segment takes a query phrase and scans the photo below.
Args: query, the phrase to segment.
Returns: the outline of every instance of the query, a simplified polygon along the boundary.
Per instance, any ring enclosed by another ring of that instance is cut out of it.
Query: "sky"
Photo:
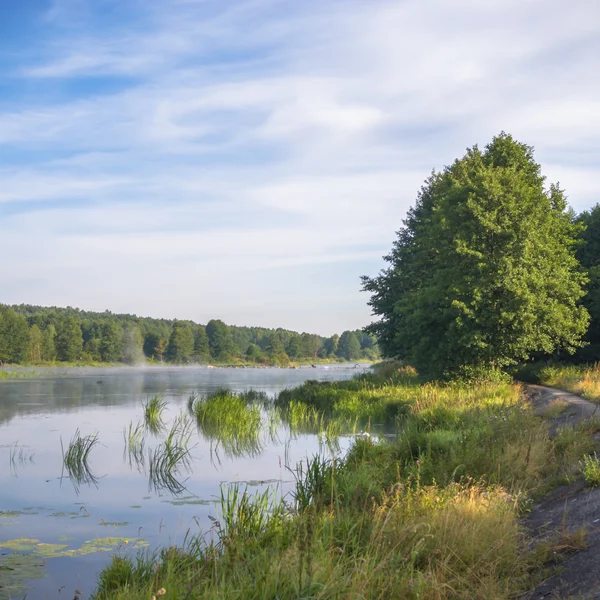
[[[230,324],[280,327],[326,334],[362,327],[372,320],[359,276],[376,274],[424,180],[476,144],[483,146],[502,130],[532,146],[549,182],[561,182],[575,211],[585,210],[600,201],[596,181],[600,165],[600,2],[594,0],[159,0],[0,0],[0,303],[68,306],[202,322],[217,317]]]

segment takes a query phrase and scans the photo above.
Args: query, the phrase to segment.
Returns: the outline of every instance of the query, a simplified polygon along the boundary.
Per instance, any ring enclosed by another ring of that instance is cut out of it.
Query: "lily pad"
[[[148,546],[148,542],[140,538],[111,537],[97,538],[84,542],[80,548],[71,548],[66,544],[60,544],[44,543],[37,539],[21,538],[0,542],[0,548],[11,550],[14,552],[30,552],[32,556],[37,556],[46,559],[89,554],[97,552],[111,551],[118,547],[142,548]]]
[[[26,582],[32,579],[42,578],[45,574],[44,560],[40,557],[32,555],[14,554],[0,555],[0,600],[8,600],[12,598],[23,597],[27,589]]]
[[[214,505],[216,502],[216,500],[208,500],[199,498],[195,496],[184,496],[186,497],[175,498],[168,500],[163,500],[162,502],[171,504],[175,506],[188,505]]]

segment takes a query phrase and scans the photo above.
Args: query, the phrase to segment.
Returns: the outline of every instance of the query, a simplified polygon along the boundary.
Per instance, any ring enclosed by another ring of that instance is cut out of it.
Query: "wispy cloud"
[[[4,301],[72,304],[203,319],[212,317],[330,332],[367,323],[369,316],[357,277],[376,272],[425,176],[461,154],[466,146],[487,141],[502,129],[533,145],[549,176],[563,185],[579,210],[598,200],[594,181],[600,159],[599,82],[594,75],[600,63],[600,13],[594,0],[501,1],[322,1],[293,2],[289,0],[118,2],[114,0],[56,0],[47,12],[28,18],[39,30],[38,42],[3,67],[0,86],[24,91],[0,101],[0,215],[0,253],[15,258],[0,265]]]

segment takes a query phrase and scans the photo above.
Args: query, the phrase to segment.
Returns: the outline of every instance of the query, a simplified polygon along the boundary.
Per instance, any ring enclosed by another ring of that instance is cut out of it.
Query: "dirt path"
[[[573,553],[558,565],[559,572],[545,580],[525,597],[531,600],[548,599],[600,599],[600,488],[586,489],[581,480],[571,485],[564,486],[553,491],[536,506],[523,523],[536,537],[543,538],[554,532],[560,532],[565,540],[569,540],[570,535],[584,528],[586,532],[586,548]],[[527,389],[538,414],[547,416],[552,406],[562,402],[567,404],[563,412],[552,419],[554,430],[564,426],[575,425],[586,419],[600,419],[600,406],[577,395],[552,388],[536,385],[527,385]]]

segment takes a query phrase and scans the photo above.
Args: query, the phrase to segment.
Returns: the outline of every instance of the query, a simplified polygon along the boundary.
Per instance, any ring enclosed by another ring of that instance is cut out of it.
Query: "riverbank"
[[[556,563],[563,534],[559,529],[538,543],[523,531],[520,518],[548,491],[578,477],[580,459],[595,451],[594,424],[588,422],[551,432],[550,423],[538,417],[520,385],[504,383],[442,386],[422,383],[412,370],[388,366],[385,372],[344,382],[316,384],[312,382],[279,396],[278,406],[314,411],[331,420],[356,417],[364,430],[344,457],[329,459],[321,454],[292,468],[296,488],[283,500],[268,492],[253,497],[240,487],[223,488],[213,529],[202,534],[189,534],[184,545],[134,559],[118,554],[100,576],[96,599],[142,599],[163,594],[164,598],[342,598],[511,598],[525,592]],[[398,435],[377,437],[368,433],[368,427],[386,422]]]

